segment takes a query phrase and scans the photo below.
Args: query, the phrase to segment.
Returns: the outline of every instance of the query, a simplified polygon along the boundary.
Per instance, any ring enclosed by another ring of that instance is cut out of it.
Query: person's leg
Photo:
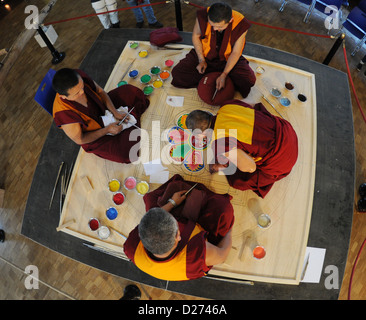
[[[96,13],[99,13],[108,11],[106,5],[105,0],[99,0],[101,1],[96,1],[91,3],[92,6]],[[97,15],[100,21],[105,29],[109,29],[111,26],[111,22],[108,14],[101,14]]]
[[[135,16],[136,20],[136,26],[140,28],[141,28],[144,22],[144,18],[142,13],[141,8],[134,8],[132,10]],[[137,6],[137,0],[126,0],[129,6]]]
[[[147,6],[142,8],[145,14],[148,21],[150,27],[160,28],[164,26],[156,19],[153,9],[151,6]],[[143,5],[150,4],[150,1],[148,0],[144,0],[141,4]]]
[[[193,48],[186,56],[186,57],[179,62],[172,70],[172,85],[179,88],[191,88],[196,87],[201,79],[204,75],[199,73],[196,67],[198,64],[198,58],[196,53]]]
[[[118,16],[118,12],[117,11],[109,13],[109,17],[112,24],[112,27],[119,27],[119,23],[120,23]],[[112,11],[117,9],[117,4],[116,0],[105,0],[106,2],[106,6],[108,11]]]
[[[142,8],[145,14],[149,24],[153,24],[158,21],[157,20],[154,14],[154,12],[151,6],[147,6]],[[145,0],[141,3],[139,4],[144,5],[150,4],[150,2],[149,0]]]

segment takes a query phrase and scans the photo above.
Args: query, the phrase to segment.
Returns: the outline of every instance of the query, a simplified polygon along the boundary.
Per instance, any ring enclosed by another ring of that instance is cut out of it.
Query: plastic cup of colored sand
[[[282,97],[280,100],[281,105],[283,105],[285,107],[289,107],[291,103],[291,101],[286,97]]]
[[[134,49],[138,48],[139,44],[139,42],[131,42],[129,46],[130,46],[131,49]]]
[[[159,74],[159,78],[164,81],[168,79],[170,75],[170,71],[166,70],[164,70]]]
[[[257,259],[261,259],[265,257],[266,253],[265,248],[262,246],[257,245],[253,250],[253,257]]]
[[[161,71],[160,67],[156,66],[153,66],[150,70],[150,74],[154,75],[158,75]]]
[[[100,239],[104,240],[108,238],[110,234],[110,232],[109,228],[105,226],[101,226],[98,230],[98,235]]]
[[[270,92],[273,96],[278,98],[279,97],[280,97],[282,93],[281,92],[280,90],[276,88],[272,88],[270,91]]]
[[[137,192],[141,195],[145,195],[149,190],[149,184],[145,181],[140,181],[136,186],[136,188]]]
[[[148,56],[148,54],[147,50],[142,50],[137,54],[142,58],[144,58]]]
[[[174,61],[169,59],[165,61],[165,66],[170,68],[171,67],[173,66],[174,62]]]
[[[137,77],[139,73],[138,70],[134,69],[135,70],[130,70],[129,74],[128,75],[129,77],[134,79],[135,78]]]
[[[89,221],[88,226],[89,224],[89,228],[93,231],[97,231],[98,230],[100,225],[99,220],[95,218],[91,218]]]
[[[150,85],[146,86],[143,88],[143,93],[148,96],[149,95],[153,93],[154,89],[154,87]]]
[[[262,214],[258,216],[257,221],[258,226],[262,228],[266,228],[270,226],[271,222],[271,217],[270,219],[269,215],[265,214]]]
[[[116,205],[120,205],[124,203],[125,197],[125,196],[122,192],[118,192],[113,195],[113,201]]]
[[[285,84],[285,88],[290,91],[292,91],[294,89],[294,85],[290,82],[286,82]]]
[[[153,83],[153,87],[155,88],[159,88],[163,86],[163,81],[159,79],[156,79]]]
[[[115,179],[111,179],[113,180],[110,180],[108,186],[110,191],[113,192],[117,192],[120,188],[120,184],[119,180]]]
[[[307,97],[303,94],[300,93],[298,96],[298,100],[302,102],[305,102],[307,99]]]
[[[123,80],[124,81],[120,81],[117,86],[118,87],[128,84],[128,82]]]
[[[109,220],[113,220],[117,218],[118,214],[118,212],[116,208],[112,207],[111,207],[106,210],[106,215]]]
[[[147,74],[146,74],[142,76],[141,75],[140,82],[143,84],[148,84],[151,80],[151,76]]]
[[[131,190],[135,189],[137,182],[135,178],[131,176],[129,177],[127,177],[124,181],[124,186],[127,190]]]
[[[262,74],[266,71],[265,70],[263,67],[259,66],[256,68],[256,73],[261,74]]]

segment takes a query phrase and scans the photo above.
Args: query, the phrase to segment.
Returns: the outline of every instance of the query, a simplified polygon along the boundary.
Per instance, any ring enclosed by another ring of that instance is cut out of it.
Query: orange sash
[[[83,113],[72,106],[72,103],[68,103],[68,101],[64,99],[63,100],[57,92],[56,95],[53,106],[53,117],[55,118],[56,113],[60,112],[71,111],[79,115],[84,122],[83,129],[85,131],[93,131],[101,128],[100,124],[99,124],[93,119]],[[89,88],[91,90],[90,86],[84,82],[84,86]],[[95,94],[101,102],[102,101],[100,97],[95,92]]]
[[[230,55],[232,51],[232,30],[234,30],[244,18],[244,15],[234,10],[232,10],[233,21],[231,22],[227,28],[228,30],[226,31],[230,31],[228,40],[224,54],[226,61]],[[207,22],[206,27],[204,34],[204,37],[202,37],[201,41],[203,49],[203,53],[205,57],[207,57],[212,48],[211,47],[211,41],[212,29],[211,25]],[[242,47],[240,51],[243,51],[245,44],[245,39]],[[203,30],[200,31],[203,33]],[[207,8],[208,12],[209,8]]]

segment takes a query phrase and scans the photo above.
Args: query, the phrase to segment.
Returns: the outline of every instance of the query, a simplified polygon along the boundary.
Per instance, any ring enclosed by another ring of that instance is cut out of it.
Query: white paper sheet
[[[304,265],[305,270],[303,270],[303,277],[301,281],[301,282],[312,283],[319,283],[321,277],[323,266],[326,250],[326,249],[321,248],[307,247],[306,249]],[[308,259],[308,264],[307,262]]]
[[[147,162],[143,164],[146,176],[147,175],[153,175],[166,170],[168,169],[161,164],[161,159],[154,159],[153,161]]]
[[[173,107],[182,107],[184,102],[184,97],[178,96],[167,96],[166,101],[167,104]]]
[[[168,181],[169,179],[169,171],[165,170],[166,171],[161,171],[157,173],[153,174],[150,175],[150,183],[157,183],[162,184]]]

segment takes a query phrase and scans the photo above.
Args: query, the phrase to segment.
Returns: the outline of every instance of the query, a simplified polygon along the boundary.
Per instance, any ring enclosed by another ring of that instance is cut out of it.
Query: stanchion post
[[[175,6],[176,24],[179,31],[183,31],[182,14],[181,9],[181,5],[180,0],[174,0]]]
[[[67,55],[63,52],[59,52],[55,49],[45,33],[44,32],[41,26],[38,26],[38,32],[41,37],[47,46],[49,50],[50,50],[53,57],[52,62],[52,64],[56,64],[60,63],[65,57]]]
[[[324,58],[323,64],[328,65],[334,56],[338,49],[341,45],[345,37],[345,35],[346,34],[342,33],[335,42],[325,59]]]

